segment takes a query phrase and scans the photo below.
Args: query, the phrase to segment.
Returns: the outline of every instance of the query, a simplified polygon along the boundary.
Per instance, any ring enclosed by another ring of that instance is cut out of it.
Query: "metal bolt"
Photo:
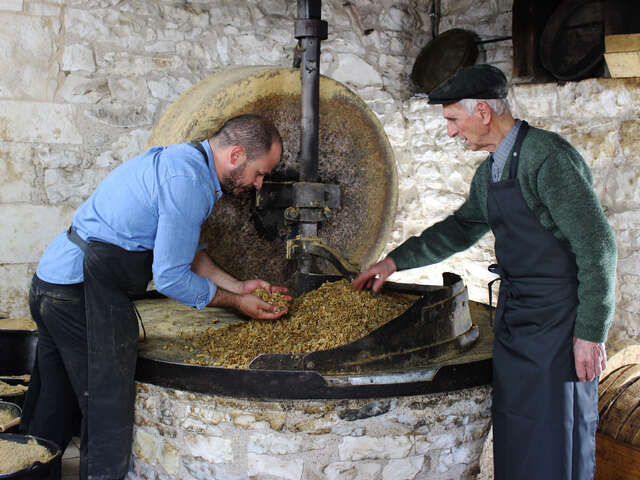
[[[300,214],[297,208],[293,207],[288,207],[285,211],[285,217],[291,219],[298,219]]]

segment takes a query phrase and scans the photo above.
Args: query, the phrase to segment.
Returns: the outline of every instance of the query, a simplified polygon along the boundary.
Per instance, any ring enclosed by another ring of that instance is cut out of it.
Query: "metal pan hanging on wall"
[[[416,59],[410,76],[418,92],[429,93],[438,85],[456,73],[460,68],[474,64],[478,55],[478,51],[473,33],[462,29],[451,29],[437,36],[424,47]]]
[[[556,9],[549,18],[542,33],[539,44],[540,60],[543,66],[558,80],[578,80],[599,74],[602,70],[604,57],[604,18],[605,0],[565,0]]]

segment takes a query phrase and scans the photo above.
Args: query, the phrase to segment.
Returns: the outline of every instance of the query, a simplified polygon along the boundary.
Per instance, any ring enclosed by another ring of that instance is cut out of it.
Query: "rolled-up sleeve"
[[[158,184],[158,223],[154,247],[153,276],[156,287],[159,292],[184,304],[201,309],[207,305],[215,295],[217,288],[209,279],[201,277],[191,271],[191,265],[198,247],[201,225],[210,213],[213,203],[212,193],[196,179],[188,176],[174,176]]]

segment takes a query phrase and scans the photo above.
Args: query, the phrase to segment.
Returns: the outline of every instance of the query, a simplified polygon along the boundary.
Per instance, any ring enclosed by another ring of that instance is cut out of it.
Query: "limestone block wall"
[[[473,479],[479,471],[479,460],[490,423],[490,388],[485,386],[453,392],[388,399],[280,401],[259,401],[190,393],[138,383],[133,451],[134,465],[127,479],[219,479],[272,478],[296,480],[326,479],[330,480]]]
[[[0,0],[0,65],[0,219],[0,313],[26,315],[28,284],[42,252],[52,237],[69,225],[74,210],[113,168],[143,150],[155,122],[178,95],[204,77],[232,65],[258,65],[291,66],[295,41],[292,30],[297,7],[295,0],[190,0]],[[430,2],[423,0],[324,0],[322,17],[329,22],[329,39],[322,43],[321,72],[342,82],[359,94],[379,117],[394,148],[400,177],[399,208],[394,231],[385,252],[461,204],[475,167],[485,155],[466,152],[447,136],[438,107],[429,107],[424,99],[413,95],[408,76],[418,53],[431,37]],[[637,194],[640,86],[636,80],[589,80],[563,84],[515,85],[510,93],[515,113],[537,126],[555,129],[569,138],[593,167],[596,187],[616,234],[620,250],[617,312],[611,338],[613,343],[636,340],[640,331],[640,247],[637,234],[640,227],[640,199]],[[442,0],[439,32],[455,27],[473,30],[482,41],[511,35],[511,0]],[[486,301],[487,264],[492,260],[492,240],[489,235],[475,247],[441,265],[405,272],[400,278],[440,283],[440,271],[449,269],[464,274],[474,300]],[[512,52],[510,41],[481,44],[478,62],[492,62],[510,75]]]

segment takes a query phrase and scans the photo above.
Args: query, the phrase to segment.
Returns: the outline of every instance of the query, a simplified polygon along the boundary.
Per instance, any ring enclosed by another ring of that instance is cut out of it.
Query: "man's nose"
[[[264,177],[260,176],[258,177],[257,177],[254,183],[254,187],[258,190],[261,189],[263,183]]]
[[[449,123],[448,125],[447,123],[447,130],[448,136],[452,138],[456,136],[458,133],[458,132],[457,128],[453,125]]]

